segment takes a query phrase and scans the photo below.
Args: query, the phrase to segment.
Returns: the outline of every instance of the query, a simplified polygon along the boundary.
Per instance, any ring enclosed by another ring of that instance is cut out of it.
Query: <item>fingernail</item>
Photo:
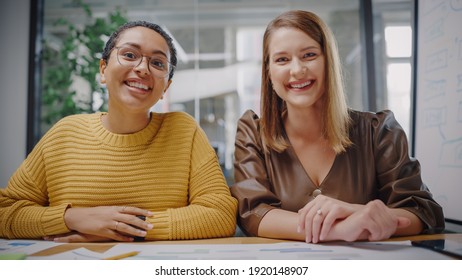
[[[153,226],[152,224],[148,224],[147,226],[150,230],[151,228],[152,230]]]
[[[150,211],[149,210],[147,215],[149,216],[152,216],[154,214]]]

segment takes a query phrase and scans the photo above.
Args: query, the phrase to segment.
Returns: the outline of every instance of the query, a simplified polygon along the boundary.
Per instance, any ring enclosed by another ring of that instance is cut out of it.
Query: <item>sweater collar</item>
[[[107,145],[117,147],[127,147],[143,145],[150,143],[157,133],[160,127],[162,122],[162,118],[160,114],[156,114],[151,111],[151,120],[147,126],[143,129],[137,132],[129,134],[119,134],[113,133],[106,129],[102,124],[101,120],[101,116],[107,114],[106,112],[100,112],[93,114],[91,119],[90,124],[95,133],[96,137],[102,142]]]

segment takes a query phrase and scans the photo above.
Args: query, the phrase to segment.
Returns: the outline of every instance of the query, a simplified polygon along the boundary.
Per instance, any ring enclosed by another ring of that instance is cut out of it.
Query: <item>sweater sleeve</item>
[[[64,222],[64,213],[69,205],[65,204],[58,205],[51,207],[49,203],[45,175],[45,165],[42,154],[42,148],[48,137],[44,136],[43,138],[11,177],[6,188],[0,191],[0,237],[5,238],[42,238],[43,236],[61,234],[69,231]]]
[[[177,208],[170,208],[164,211],[155,212],[153,216],[148,219],[154,226],[153,230],[149,231],[145,239],[154,240],[169,240],[192,239],[223,237],[228,237],[234,234],[236,227],[236,222],[237,200],[231,196],[229,188],[226,183],[215,152],[209,143],[204,132],[198,126],[193,138],[190,167],[189,193],[188,206]]]

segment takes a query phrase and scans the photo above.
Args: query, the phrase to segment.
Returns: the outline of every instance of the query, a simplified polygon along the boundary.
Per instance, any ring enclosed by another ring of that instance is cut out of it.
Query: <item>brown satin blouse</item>
[[[296,212],[310,201],[318,193],[350,203],[363,204],[378,198],[391,208],[402,208],[412,212],[422,220],[426,233],[441,232],[444,228],[444,219],[442,208],[433,200],[432,195],[421,179],[419,161],[409,157],[407,140],[404,132],[391,111],[383,111],[377,113],[350,111],[352,122],[349,134],[353,144],[343,153],[337,155],[327,176],[318,188],[310,179],[291,146],[281,153],[273,151],[264,152],[259,132],[259,117],[249,109],[239,120],[235,145],[235,183],[231,188],[232,195],[239,200],[239,212],[238,223],[242,230],[249,235],[256,236],[261,219],[270,209],[279,208]]]

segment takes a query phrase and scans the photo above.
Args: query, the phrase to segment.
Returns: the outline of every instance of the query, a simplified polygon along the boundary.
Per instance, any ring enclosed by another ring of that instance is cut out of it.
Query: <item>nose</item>
[[[141,60],[137,66],[133,68],[135,69],[134,70],[142,75],[146,75],[150,74],[149,62],[149,58],[142,55]]]
[[[298,59],[293,59],[291,65],[291,71],[292,75],[296,76],[298,75],[305,74],[306,70],[307,72],[307,67],[304,62]]]

